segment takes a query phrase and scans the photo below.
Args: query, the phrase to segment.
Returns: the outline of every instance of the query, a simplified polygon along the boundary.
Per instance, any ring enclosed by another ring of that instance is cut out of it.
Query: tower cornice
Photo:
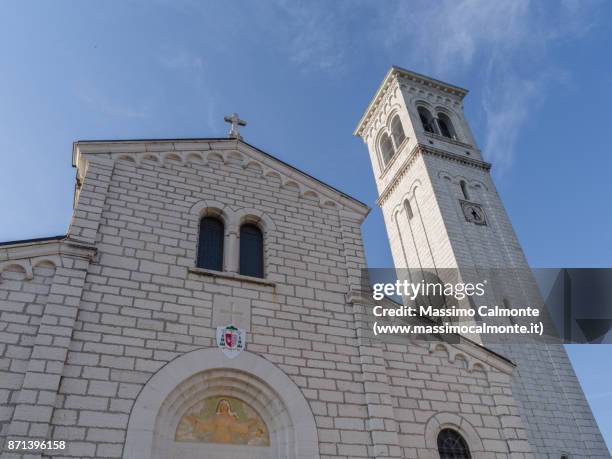
[[[403,68],[396,66],[392,66],[387,73],[383,81],[359,122],[353,134],[361,137],[368,126],[377,109],[384,99],[393,82],[399,79],[411,82],[425,88],[435,89],[442,92],[456,96],[461,100],[467,95],[468,90]]]
[[[382,206],[401,181],[404,176],[416,159],[422,155],[430,155],[435,156],[459,163],[467,166],[488,171],[491,169],[491,164],[487,162],[477,160],[436,148],[427,145],[417,144],[407,156],[403,163],[399,167],[393,179],[383,190],[377,200],[377,205]]]

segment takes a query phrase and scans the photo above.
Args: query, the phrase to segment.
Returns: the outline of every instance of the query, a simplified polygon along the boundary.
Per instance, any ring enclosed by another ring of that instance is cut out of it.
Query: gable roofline
[[[140,153],[148,152],[157,153],[171,151],[182,151],[197,150],[205,144],[209,144],[205,150],[214,150],[213,144],[235,145],[237,149],[241,146],[258,154],[263,155],[265,159],[277,164],[281,169],[285,169],[285,175],[295,179],[297,174],[304,181],[309,182],[314,187],[334,195],[339,202],[360,215],[362,221],[368,215],[371,209],[368,205],[331,185],[320,180],[271,154],[240,139],[225,138],[181,138],[159,139],[122,139],[100,140],[78,140],[73,143],[72,158],[72,166],[77,167],[79,153]],[[94,148],[107,145],[118,146],[111,149],[102,148]],[[176,148],[177,144],[184,148]],[[119,146],[126,146],[125,150]],[[132,145],[131,150],[128,145]]]
[[[5,241],[0,242],[0,247],[14,246],[21,245],[26,245],[39,244],[47,242],[52,242],[62,240],[68,236],[64,235],[51,236],[19,240]]]
[[[374,96],[369,103],[356,128],[353,135],[357,136],[361,136],[370,119],[386,93],[393,80],[398,76],[411,80],[418,84],[431,87],[456,96],[462,99],[468,94],[468,90],[464,88],[444,82],[440,80],[394,65],[388,71]]]

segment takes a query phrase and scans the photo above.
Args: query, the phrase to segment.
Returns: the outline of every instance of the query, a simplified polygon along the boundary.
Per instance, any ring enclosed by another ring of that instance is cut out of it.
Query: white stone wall
[[[391,72],[357,131],[368,145],[373,163],[376,156],[376,137],[387,121],[388,107],[396,103],[406,109],[401,121],[410,123],[403,128],[415,136],[413,149],[399,151],[388,171],[380,171],[376,163],[373,167],[396,268],[422,269],[434,272],[443,268],[458,268],[463,281],[479,282],[487,269],[494,268],[517,271],[495,281],[496,294],[486,298],[492,304],[501,304],[504,297],[512,306],[541,305],[542,300],[520,245],[491,178],[488,165],[483,162],[462,110],[462,98],[465,94],[437,81],[399,71]],[[562,346],[510,346],[494,347],[518,364],[513,383],[513,388],[531,444],[539,457],[559,457],[562,452],[573,457],[610,457],[582,391]],[[419,104],[434,112],[441,109],[450,115],[458,136],[457,141],[424,132],[416,109]],[[487,225],[481,226],[466,221],[460,202],[464,198],[460,184],[461,180],[466,182],[470,201],[480,204],[486,213]],[[414,215],[409,220],[404,203],[408,199]],[[401,101],[394,102],[398,97],[397,87],[401,88]]]
[[[58,398],[58,389],[64,373],[67,354],[84,283],[86,270],[92,251],[77,245],[54,241],[37,244],[17,244],[0,250],[0,313],[2,364],[8,370],[0,379],[8,399],[2,403],[2,411],[6,416],[3,420],[0,442],[4,449],[6,439],[18,440],[27,439],[47,439]],[[15,456],[8,451],[6,457]]]
[[[424,342],[412,341],[410,345],[386,344],[385,356],[396,418],[398,422],[398,434],[403,458],[438,458],[435,434],[432,430],[432,419],[437,419],[441,426],[450,427],[459,431],[469,444],[473,457],[533,457],[511,388],[511,366],[500,361],[495,365],[482,363],[483,356],[478,354],[486,351],[467,346],[476,356],[456,346],[433,342],[428,345]]]
[[[167,160],[162,164],[147,159],[137,163],[122,159],[115,163],[101,217],[97,239],[98,261],[91,265],[70,350],[51,437],[71,438],[73,445],[82,445],[79,455],[120,457],[132,402],[149,378],[170,360],[199,347],[214,347],[213,305],[219,297],[241,298],[248,302],[251,316],[247,350],[262,355],[282,369],[303,391],[316,413],[322,447],[338,452],[346,445],[341,441],[327,447],[327,439],[348,435],[354,428],[335,419],[338,406],[363,402],[358,363],[353,361],[355,332],[350,325],[350,310],[345,300],[348,285],[339,206],[331,209],[290,183],[284,186],[273,177],[264,177],[260,168],[245,165],[245,159],[236,152],[219,156],[209,153],[207,162]],[[191,271],[195,264],[199,215],[190,213],[193,206],[200,201],[214,201],[235,212],[253,207],[271,218],[277,230],[266,234],[266,284],[235,276],[213,276]]]
[[[466,367],[453,363],[457,348],[430,349],[414,344],[390,347],[367,339],[360,330],[364,309],[360,281],[365,262],[359,226],[367,208],[293,171],[242,144],[228,141],[205,145],[147,146],[161,151],[139,151],[140,145],[91,145],[75,159],[83,180],[68,239],[56,244],[57,259],[52,283],[50,267],[37,267],[28,285],[12,279],[17,268],[9,268],[0,287],[5,359],[5,391],[3,439],[45,438],[68,441],[68,450],[53,453],[54,457],[133,458],[125,447],[127,431],[137,398],[146,389],[149,397],[158,389],[154,377],[170,364],[205,349],[215,350],[215,318],[229,313],[215,308],[235,299],[240,315],[249,314],[247,352],[263,359],[285,376],[265,382],[274,391],[274,381],[289,381],[305,401],[311,413],[297,420],[294,402],[284,399],[295,423],[313,417],[318,441],[315,452],[307,441],[298,457],[344,458],[355,457],[427,457],[435,452],[435,438],[441,425],[454,425],[469,438],[476,457],[485,457],[490,449],[505,458],[512,451],[523,455],[520,431],[486,430],[502,424],[505,414],[484,407],[498,389],[507,395],[508,363],[491,364],[489,352],[466,343]],[[222,209],[229,223],[250,212],[265,220],[266,278],[260,281],[233,273],[215,274],[195,268],[198,220],[206,205]],[[31,253],[16,253],[0,248],[0,255],[32,264],[44,247],[36,246]],[[495,441],[514,437],[520,442],[502,451]],[[254,378],[275,373],[254,368]],[[194,377],[206,366],[192,364]],[[22,457],[5,450],[3,458]],[[442,399],[447,386],[454,394]],[[254,360],[244,360],[243,373]],[[475,419],[475,411],[491,417]],[[501,405],[513,407],[511,397]],[[486,386],[481,373],[490,375]]]
[[[491,298],[492,304],[502,304],[502,294],[511,306],[542,305],[542,300],[518,240],[488,172],[484,170],[434,156],[427,156],[428,167],[458,265],[468,272],[472,269],[500,268],[504,270],[505,275],[495,281],[498,297]],[[589,457],[608,457],[608,452],[564,349],[562,345],[523,345],[511,344],[502,347],[491,344],[493,348],[512,359],[518,365],[514,386],[514,391],[520,403],[523,420],[528,427],[529,440],[543,458],[548,454],[559,455],[563,452],[573,455],[582,455],[586,451]],[[466,222],[460,208],[461,189],[458,182],[463,179],[467,181],[471,201],[482,204],[487,217],[487,226],[479,226]],[[547,328],[553,325],[545,321]]]
[[[396,178],[401,178],[388,191],[381,203],[396,268],[407,268],[413,270],[423,269],[435,272],[436,269],[456,267],[456,261],[450,243],[446,227],[439,208],[437,197],[433,189],[425,160],[414,151],[402,153],[404,167]],[[405,204],[407,199],[412,210],[412,218],[408,217]]]
[[[31,279],[27,279],[27,273],[18,263],[5,267],[1,274],[0,293],[0,300],[3,306],[0,312],[0,321],[3,325],[0,335],[0,355],[2,359],[2,367],[0,375],[0,392],[2,396],[0,400],[0,419],[1,423],[0,435],[5,436],[10,424],[28,366],[40,322],[53,280],[55,269],[54,265],[33,267]]]

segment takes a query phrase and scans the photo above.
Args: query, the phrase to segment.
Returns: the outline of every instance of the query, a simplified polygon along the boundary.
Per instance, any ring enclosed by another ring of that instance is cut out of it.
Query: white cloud
[[[528,27],[525,21],[528,11],[528,0],[505,1],[469,0],[420,3],[408,2],[399,3],[394,13],[386,11],[384,16],[394,18],[393,22],[388,26],[387,45],[404,45],[409,53],[424,63],[436,74],[451,74],[464,69],[472,63],[476,55],[485,46],[494,47],[498,50],[518,46],[523,40]]]
[[[81,82],[77,86],[75,91],[78,98],[92,109],[109,116],[114,117],[137,119],[147,118],[150,113],[150,109],[144,106],[139,106],[122,103],[104,93],[99,88],[95,87],[90,84]]]
[[[168,0],[156,0],[161,4],[187,15],[199,17],[204,25],[215,34],[214,41],[215,48],[229,54],[235,53],[238,58],[241,54],[241,50],[234,51],[233,47],[240,48],[242,44],[235,41],[246,31],[251,40],[261,46],[272,46],[272,51],[286,56],[287,60],[306,71],[319,70],[337,72],[347,67],[346,53],[350,46],[350,38],[348,26],[356,6],[354,0],[313,0],[309,2],[298,2],[291,0],[275,0],[264,2],[235,2],[215,3],[189,0],[185,2],[175,2]],[[173,58],[168,60],[168,65],[193,64],[192,59]],[[211,24],[212,17],[219,21]]]
[[[277,0],[271,4],[270,10],[266,10],[262,20],[274,29],[274,33],[277,37],[277,42],[288,55],[291,61],[307,70],[332,70],[336,72],[343,70],[346,64],[346,53],[349,46],[348,21],[352,5],[339,1],[333,3],[322,1],[304,3],[285,0]]]
[[[268,3],[243,3],[225,5],[221,11],[231,17],[232,28],[248,31],[260,46],[273,44],[273,51],[282,54],[301,71],[325,72],[344,76],[357,64],[361,51],[370,55],[378,50],[390,64],[398,64],[452,82],[457,82],[467,75],[479,75],[477,85],[482,91],[480,102],[485,121],[483,148],[488,159],[496,162],[495,172],[499,173],[511,167],[521,128],[538,115],[537,109],[545,98],[550,82],[566,78],[569,73],[562,69],[553,68],[549,57],[552,47],[566,40],[582,36],[592,29],[596,20],[598,0],[561,0],[553,5],[530,0],[449,0],[373,1],[369,2],[316,0],[306,3],[287,0],[276,0]],[[194,52],[166,49],[159,59],[163,66],[173,71],[182,72],[205,94],[209,94],[205,79],[206,61]],[[187,14],[198,14],[205,22],[218,12],[209,5],[194,1],[179,6]],[[237,38],[230,28],[225,39],[216,44],[230,54]]]
[[[597,1],[564,0],[554,5],[546,5],[530,0],[460,0],[376,2],[368,3],[346,2],[312,2],[307,4],[278,0],[268,8],[261,9],[259,20],[267,24],[274,24],[274,33],[281,47],[295,64],[311,69],[337,73],[347,69],[355,33],[367,36],[371,47],[378,48],[389,57],[390,63],[406,66],[442,79],[456,81],[467,74],[479,74],[482,96],[480,101],[486,125],[483,148],[488,159],[496,163],[496,174],[501,174],[512,166],[521,128],[538,116],[537,109],[545,99],[549,84],[567,77],[567,71],[553,68],[549,56],[552,46],[566,40],[584,35],[593,27]],[[355,16],[360,16],[358,32],[350,28]]]
[[[485,142],[483,148],[488,160],[495,164],[495,170],[497,174],[504,174],[512,165],[516,145],[522,127],[530,120],[535,121],[536,112],[543,99],[543,93],[545,89],[545,78],[523,78],[515,74],[502,63],[498,63],[493,59],[488,67],[486,80],[482,98],[482,106],[485,114],[487,126]]]
[[[486,135],[484,149],[487,158],[496,162],[497,173],[502,173],[512,165],[516,144],[521,128],[538,116],[537,109],[546,96],[548,84],[567,77],[567,72],[553,68],[548,56],[552,46],[566,40],[584,35],[593,27],[597,3],[569,0],[553,5],[545,5],[527,0],[446,0],[426,3],[404,2],[393,5],[393,11],[385,11],[384,16],[394,18],[390,31],[384,35],[388,51],[396,55],[399,47],[405,47],[407,60],[426,72],[451,81],[469,72],[481,72],[483,94],[481,102],[486,122]]]
[[[212,132],[216,132],[218,128],[218,122],[214,119],[214,115],[216,108],[216,101],[215,92],[210,88],[210,84],[207,78],[205,58],[200,54],[187,48],[179,48],[166,46],[159,51],[155,57],[162,67],[171,73],[177,75],[189,85],[192,89],[192,96],[196,96],[199,103],[205,110],[205,123],[208,129]]]
[[[185,49],[169,50],[168,49],[159,54],[158,58],[161,64],[165,67],[172,70],[204,71],[204,58]]]

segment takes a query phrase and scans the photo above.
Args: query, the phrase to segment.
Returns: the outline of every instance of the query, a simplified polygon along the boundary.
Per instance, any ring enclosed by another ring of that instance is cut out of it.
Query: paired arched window
[[[482,322],[483,320],[482,316],[481,315],[478,311],[478,309],[475,304],[473,299],[472,296],[467,296],[470,307],[474,312],[474,317],[477,322]]]
[[[393,157],[406,138],[399,115],[395,115],[392,119],[390,125],[390,135],[387,131],[381,135],[379,142],[379,149],[383,165],[384,168]]]
[[[440,431],[437,440],[438,451],[441,459],[471,459],[470,451],[466,441],[458,432],[452,429],[447,428]]]
[[[509,302],[506,298],[504,298],[502,299],[503,307],[506,309],[511,310],[512,308]],[[516,325],[516,320],[513,316],[509,315],[508,317],[510,322],[512,325]]]
[[[424,131],[432,133],[436,133],[434,119],[430,112],[424,107],[418,107],[418,112]]]
[[[442,136],[453,139],[456,139],[456,137],[452,123],[449,117],[444,113],[438,113],[437,120],[440,132]]]
[[[239,265],[239,273],[248,276],[263,278],[264,274],[263,245],[263,234],[260,228],[253,224],[247,223],[240,226],[240,245],[239,252],[240,256]]]
[[[397,149],[402,144],[405,139],[405,135],[401,121],[397,114],[393,119],[391,123],[391,131],[394,143]]]
[[[196,267],[210,270],[238,272],[243,275],[264,278],[264,236],[262,230],[257,224],[249,222],[243,223],[239,229],[239,246],[235,235],[228,234],[227,247],[225,247],[226,238],[224,221],[216,216],[207,215],[200,219]],[[235,248],[238,248],[238,259],[227,260],[228,266],[224,266],[224,250],[228,249],[230,253],[236,253]]]
[[[224,223],[216,217],[207,216],[202,218],[200,222],[198,247],[197,266],[201,268],[219,271],[223,270],[224,227]]]
[[[391,139],[388,134],[384,133],[381,137],[380,144],[380,149],[382,157],[383,163],[384,165],[388,164],[388,163],[395,153],[394,147]]]
[[[458,139],[452,122],[449,116],[442,112],[438,112],[435,118],[428,109],[420,105],[417,109],[424,131],[431,133],[440,135],[447,138],[454,139]]]

